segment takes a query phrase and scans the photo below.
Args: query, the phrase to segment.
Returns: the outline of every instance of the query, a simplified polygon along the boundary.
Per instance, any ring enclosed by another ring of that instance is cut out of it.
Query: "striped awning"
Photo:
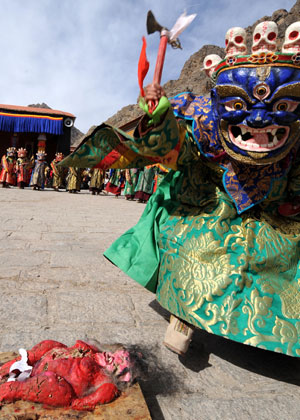
[[[55,117],[48,115],[42,115],[19,113],[14,113],[4,112],[0,111],[0,131],[13,132],[18,133],[23,132],[46,133],[52,134],[59,135],[63,134],[63,116]]]

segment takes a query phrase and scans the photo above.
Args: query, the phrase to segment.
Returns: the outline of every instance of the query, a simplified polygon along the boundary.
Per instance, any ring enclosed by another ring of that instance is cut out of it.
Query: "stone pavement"
[[[245,346],[198,331],[186,358],[182,358],[170,352],[161,344],[167,324],[168,313],[158,305],[153,294],[145,290],[102,257],[103,251],[121,234],[136,223],[143,211],[144,205],[111,196],[93,196],[85,191],[75,195],[64,192],[21,190],[12,188],[0,190],[1,203],[0,208],[0,277],[1,291],[0,318],[0,351],[16,350],[21,347],[29,348],[43,339],[55,339],[71,346],[77,339],[93,338],[102,343],[122,342],[126,345],[134,345],[143,353],[148,365],[148,371],[140,383],[153,420],[251,420],[300,420],[300,360]]]

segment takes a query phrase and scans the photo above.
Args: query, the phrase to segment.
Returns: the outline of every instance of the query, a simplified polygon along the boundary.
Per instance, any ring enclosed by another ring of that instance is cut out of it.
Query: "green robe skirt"
[[[185,173],[170,171],[149,201],[139,222],[116,241],[104,254],[107,258],[140,284],[156,294],[157,299],[161,305],[175,315],[204,330],[242,343],[294,356],[300,356],[300,271],[299,267],[300,249],[300,220],[292,220],[279,216],[277,212],[278,202],[286,190],[287,178],[275,182],[267,200],[239,216],[232,201],[222,188],[213,187],[211,182],[204,184],[196,198],[186,186]]]

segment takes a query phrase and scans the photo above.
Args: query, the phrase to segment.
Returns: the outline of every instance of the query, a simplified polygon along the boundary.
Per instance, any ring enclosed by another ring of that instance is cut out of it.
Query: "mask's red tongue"
[[[246,141],[249,143],[255,143],[261,145],[268,144],[269,140],[267,133],[257,133],[252,135],[254,136],[250,139]]]

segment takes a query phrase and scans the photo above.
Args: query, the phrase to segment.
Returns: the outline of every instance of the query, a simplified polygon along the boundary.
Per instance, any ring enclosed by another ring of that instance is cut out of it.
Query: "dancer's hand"
[[[155,83],[156,84],[151,84],[147,85],[144,89],[145,93],[145,101],[146,103],[151,102],[157,103],[160,99],[162,96],[166,96],[166,94],[164,90],[159,84]]]

